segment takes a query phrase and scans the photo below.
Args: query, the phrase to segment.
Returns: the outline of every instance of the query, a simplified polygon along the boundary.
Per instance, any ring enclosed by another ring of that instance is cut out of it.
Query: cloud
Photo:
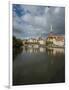
[[[15,7],[13,7],[13,32],[15,36],[16,34],[16,37],[23,38],[38,37],[43,36],[41,37],[45,37],[50,31],[50,25],[54,26],[53,27],[53,32],[58,33],[64,33],[65,27],[65,17],[64,19],[65,15],[65,11],[64,8],[60,7],[51,7],[41,6],[25,5],[21,5],[23,4],[19,5]]]
[[[32,16],[28,13],[24,15],[21,17],[22,20],[30,24],[32,23],[33,17],[34,16]]]
[[[38,26],[42,26],[43,27],[44,26],[45,28],[46,24],[46,18],[43,16],[44,17],[40,16],[35,16],[34,19],[34,23],[37,27],[38,24]]]
[[[25,9],[23,10],[27,13],[29,13],[34,16],[35,15],[42,15],[44,11],[44,7],[39,6],[35,5],[20,5],[22,9]]]
[[[58,7],[54,9],[54,13],[56,14],[60,12],[60,7]]]
[[[45,8],[45,13],[47,14],[49,12],[50,8],[48,7]]]

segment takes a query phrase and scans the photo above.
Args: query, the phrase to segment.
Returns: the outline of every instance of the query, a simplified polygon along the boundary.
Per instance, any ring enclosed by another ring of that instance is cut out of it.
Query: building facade
[[[53,46],[65,47],[64,46],[64,35],[61,35],[49,34],[47,38],[47,43],[52,45]]]

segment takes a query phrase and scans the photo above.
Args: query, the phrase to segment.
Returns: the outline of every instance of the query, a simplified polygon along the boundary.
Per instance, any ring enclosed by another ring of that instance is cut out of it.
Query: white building
[[[53,43],[54,44],[57,46],[61,46],[59,47],[64,46],[64,40],[55,40],[54,38]]]
[[[46,39],[39,38],[38,42],[39,42],[40,45],[46,45]]]
[[[47,39],[47,42],[52,42],[52,44],[56,46],[63,47],[64,45],[64,36],[62,35],[56,35],[50,34]]]

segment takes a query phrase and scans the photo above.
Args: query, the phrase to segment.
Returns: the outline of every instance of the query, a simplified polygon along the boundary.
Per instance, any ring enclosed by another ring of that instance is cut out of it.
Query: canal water
[[[21,51],[19,54],[16,54],[18,55],[14,58],[13,63],[13,85],[21,85],[34,84],[53,83],[58,83],[65,82],[65,53],[63,48],[52,48],[36,47],[23,47],[22,53]]]

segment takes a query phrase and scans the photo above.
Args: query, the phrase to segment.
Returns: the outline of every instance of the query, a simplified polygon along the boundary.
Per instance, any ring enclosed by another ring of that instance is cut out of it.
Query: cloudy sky
[[[63,7],[59,7],[43,6],[29,5],[17,4],[13,4],[13,16],[12,14],[13,18],[13,35],[17,37],[18,38],[22,38],[20,39],[26,38],[41,37],[46,37],[48,34],[49,33],[51,32],[51,24],[53,28],[52,32],[58,34],[64,34],[65,32],[65,8]]]

